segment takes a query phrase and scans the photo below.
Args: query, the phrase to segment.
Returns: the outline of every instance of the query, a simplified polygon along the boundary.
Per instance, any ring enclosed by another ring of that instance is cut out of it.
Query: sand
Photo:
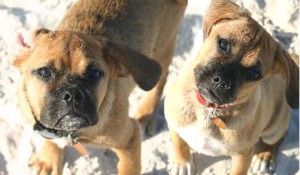
[[[16,30],[22,28],[33,29],[43,27],[54,29],[57,24],[61,19],[66,10],[74,2],[71,0],[50,0],[46,1],[42,0],[0,0],[0,114],[0,175],[10,175],[31,174],[27,164],[31,155],[38,150],[42,143],[42,138],[33,132],[31,127],[24,123],[16,106],[16,101],[15,92],[18,79],[18,72],[8,64],[7,57],[12,37]],[[287,48],[290,53],[295,53],[299,54],[299,40],[298,36],[299,26],[299,0],[290,0],[286,1],[282,0],[275,1],[271,0],[256,0],[250,1],[234,0],[239,4],[248,9],[256,20],[261,24],[279,41]],[[210,0],[190,0],[179,34],[177,42],[177,49],[171,66],[167,84],[165,88],[166,92],[178,74],[182,65],[191,60],[200,47],[202,42],[202,20],[203,14]],[[172,156],[172,149],[170,139],[164,118],[163,109],[164,92],[157,114],[158,118],[157,132],[154,136],[143,141],[142,146],[142,174],[147,175],[165,175],[168,164]],[[68,147],[65,152],[63,175],[80,174],[80,175],[109,174],[117,174],[116,168],[117,158],[112,152],[99,148],[87,147],[90,155],[89,158],[82,157],[73,148]],[[276,173],[277,175],[299,174],[299,110],[293,110],[290,123],[290,127],[286,136],[279,150]],[[211,157],[199,154],[194,154],[193,158],[199,174],[222,174],[229,173],[231,165],[229,157]],[[141,90],[136,90],[130,98],[131,104],[131,114],[136,107],[143,94]]]

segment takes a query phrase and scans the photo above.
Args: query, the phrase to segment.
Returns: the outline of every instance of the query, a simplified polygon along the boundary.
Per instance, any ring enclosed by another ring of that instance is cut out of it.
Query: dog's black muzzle
[[[226,104],[235,101],[236,92],[239,78],[239,67],[234,64],[226,64],[212,63],[203,67],[197,66],[194,71],[195,80],[197,84],[197,88],[199,92],[208,102],[218,104]]]
[[[46,102],[45,107],[41,114],[41,117],[34,127],[35,131],[48,138],[57,137],[69,136],[76,132],[76,130],[86,127],[91,126],[96,124],[98,120],[96,109],[96,105],[94,93],[89,89],[84,87],[80,82],[76,82],[76,84],[65,84],[48,92],[45,98]]]

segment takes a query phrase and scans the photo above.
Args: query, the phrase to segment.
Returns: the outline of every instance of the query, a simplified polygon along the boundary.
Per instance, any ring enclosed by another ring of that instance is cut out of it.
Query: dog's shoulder
[[[164,104],[165,104],[165,115],[169,125],[179,126],[183,126],[188,125],[191,123],[196,120],[195,108],[196,110],[195,85],[193,79],[193,72],[190,65],[186,64],[186,65],[181,72],[169,89],[166,96]]]

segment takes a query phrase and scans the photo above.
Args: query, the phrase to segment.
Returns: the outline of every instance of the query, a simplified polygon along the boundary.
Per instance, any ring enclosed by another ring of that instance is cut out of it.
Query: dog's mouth
[[[36,122],[34,126],[33,125],[33,130],[40,135],[47,139],[55,139],[63,137],[66,137],[75,136],[75,132],[74,131],[70,131],[58,130],[52,129],[45,126],[41,123],[40,122]]]
[[[227,108],[235,106],[239,104],[239,103],[234,102],[234,101],[229,103],[221,104],[217,102],[212,102],[211,98],[213,98],[218,99],[218,98],[212,95],[209,96],[211,97],[207,97],[207,95],[204,95],[199,92],[199,90],[196,90],[196,96],[199,103],[207,107],[216,108]]]
[[[65,115],[58,120],[55,124],[53,128],[54,129],[59,130],[74,131],[81,128],[89,126],[90,124],[89,120],[85,116],[75,113],[72,113]]]
[[[207,88],[201,86],[199,82],[198,84],[196,80],[195,83],[196,87],[195,89],[197,101],[204,106],[214,108],[227,108],[238,105],[240,103],[236,102],[236,97],[234,93],[226,94],[228,95],[223,95],[223,94],[218,96],[215,92]]]
[[[47,124],[44,122],[40,121],[36,121],[36,122],[33,128],[35,132],[48,139],[54,139],[64,137],[76,137],[76,134],[75,134],[78,129],[86,127],[92,125],[86,117],[79,114],[73,113],[65,115],[55,122],[55,123],[52,127]]]

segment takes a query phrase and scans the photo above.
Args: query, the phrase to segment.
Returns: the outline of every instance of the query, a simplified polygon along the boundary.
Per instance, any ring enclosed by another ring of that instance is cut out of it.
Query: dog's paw
[[[169,175],[195,175],[195,169],[192,161],[191,161],[187,162],[187,163],[183,165],[179,165],[178,163],[173,163],[169,164],[168,169],[168,171]]]
[[[30,162],[29,160],[29,165],[31,169],[31,174],[36,175],[61,175],[62,173],[62,169],[61,164],[60,157],[55,156],[55,155],[51,157],[50,155],[50,157],[44,154],[38,153],[31,157]]]
[[[274,173],[275,169],[275,160],[273,155],[269,152],[261,152],[263,153],[255,154],[252,160],[252,170],[251,168],[252,173],[259,174],[270,174]]]

